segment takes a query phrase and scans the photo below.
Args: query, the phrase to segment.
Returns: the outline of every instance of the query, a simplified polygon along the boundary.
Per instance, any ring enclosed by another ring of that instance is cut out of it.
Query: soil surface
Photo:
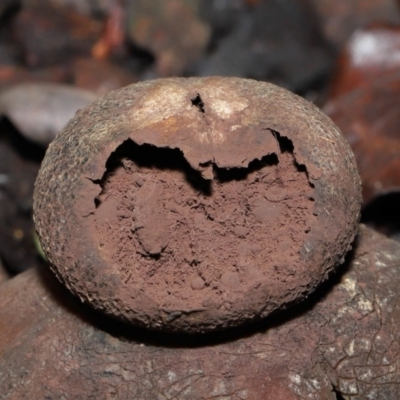
[[[157,147],[145,144],[140,146],[130,140],[121,145],[108,161],[108,170],[101,184],[103,189],[96,201],[94,234],[103,257],[110,265],[114,265],[126,284],[130,283],[141,288],[162,307],[185,311],[208,308],[211,304],[228,311],[236,301],[241,300],[262,284],[276,297],[284,281],[288,288],[304,267],[299,252],[309,231],[313,213],[313,191],[306,174],[295,162],[290,141],[286,139],[281,144],[281,154],[273,154],[251,162],[248,168],[225,169],[209,165],[214,179],[206,180],[188,164],[180,150]],[[171,314],[170,318],[180,317]]]

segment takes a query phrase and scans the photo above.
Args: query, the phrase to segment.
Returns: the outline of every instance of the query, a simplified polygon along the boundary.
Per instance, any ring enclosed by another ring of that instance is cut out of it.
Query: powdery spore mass
[[[305,170],[297,165],[290,148],[282,148],[281,154],[268,156],[250,163],[249,168],[221,169],[210,165],[214,179],[207,180],[190,167],[179,150],[157,148],[146,144],[141,146],[129,141],[121,145],[108,161],[109,168],[101,183],[102,191],[96,200],[98,206],[93,216],[95,235],[101,253],[107,261],[115,266],[125,284],[134,284],[165,309],[184,312],[206,308],[211,304],[223,310],[230,310],[234,304],[262,285],[276,298],[283,282],[289,287],[304,267],[300,255],[300,250],[310,229],[313,212],[313,189],[308,180]]]

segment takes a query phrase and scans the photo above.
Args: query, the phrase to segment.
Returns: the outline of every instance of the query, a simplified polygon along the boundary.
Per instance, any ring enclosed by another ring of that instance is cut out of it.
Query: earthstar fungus
[[[34,200],[35,223],[43,248],[56,275],[81,300],[110,315],[150,329],[194,333],[226,328],[262,318],[308,296],[342,261],[356,234],[361,198],[360,182],[352,152],[332,121],[311,104],[287,91],[267,83],[235,78],[176,78],[139,83],[110,93],[76,115],[50,146],[37,179]]]

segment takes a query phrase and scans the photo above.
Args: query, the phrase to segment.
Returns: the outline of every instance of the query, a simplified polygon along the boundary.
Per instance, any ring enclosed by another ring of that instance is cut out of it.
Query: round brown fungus
[[[307,296],[342,260],[356,233],[361,198],[359,178],[350,148],[333,123],[315,107],[301,98],[271,84],[235,78],[176,78],[139,83],[110,93],[79,113],[50,146],[37,181],[34,204],[36,225],[45,252],[57,276],[71,291],[96,308],[121,319],[153,329],[195,333],[234,326],[263,317]]]

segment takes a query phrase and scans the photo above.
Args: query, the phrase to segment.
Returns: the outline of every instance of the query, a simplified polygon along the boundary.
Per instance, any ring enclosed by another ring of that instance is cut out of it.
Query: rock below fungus
[[[367,399],[394,400],[399,399],[400,377],[400,307],[398,288],[400,284],[400,245],[362,226],[354,255],[333,280],[325,284],[303,304],[280,315],[244,329],[191,336],[173,335],[146,331],[117,322],[95,312],[76,301],[48,274],[32,269],[3,284],[0,289],[0,391],[3,399],[118,398],[197,400],[208,398],[240,400],[285,399],[335,400],[339,398],[355,400]]]
[[[285,90],[267,83],[233,78],[179,78],[140,83],[108,94],[78,114],[50,146],[37,181],[34,204],[36,224],[43,248],[57,276],[82,300],[112,315],[152,329],[197,332],[229,327],[262,317],[308,295],[339,264],[350,247],[356,231],[360,204],[360,184],[353,156],[349,147],[333,123],[314,106]]]

